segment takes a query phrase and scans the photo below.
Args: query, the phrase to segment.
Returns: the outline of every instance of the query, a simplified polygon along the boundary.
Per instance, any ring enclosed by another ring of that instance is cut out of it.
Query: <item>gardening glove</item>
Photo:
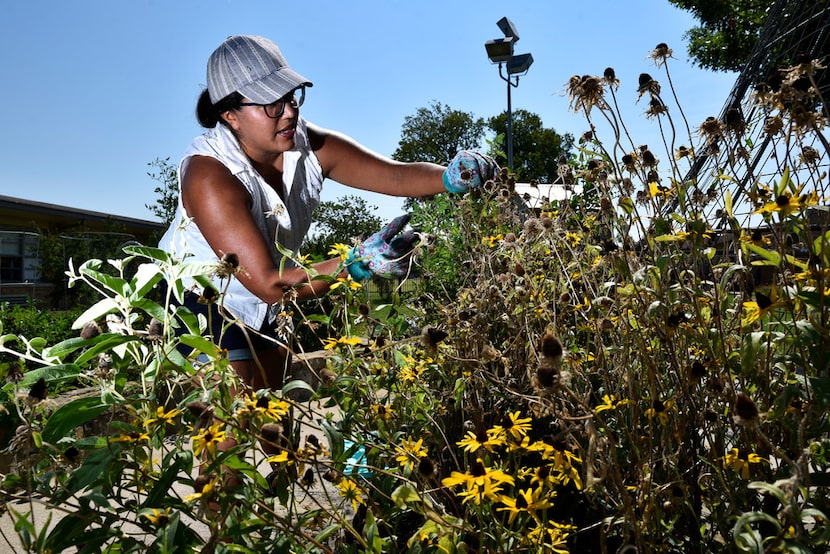
[[[489,157],[473,151],[464,150],[457,153],[443,173],[443,180],[445,188],[452,193],[462,193],[474,188],[482,186],[485,181],[495,178],[499,168],[495,161]]]
[[[346,266],[349,273],[354,280],[365,281],[375,276],[383,278],[403,277],[408,273],[410,255],[417,241],[417,234],[412,230],[401,232],[411,218],[410,214],[405,214],[394,219],[378,232],[371,235],[360,245],[355,247],[346,258]]]

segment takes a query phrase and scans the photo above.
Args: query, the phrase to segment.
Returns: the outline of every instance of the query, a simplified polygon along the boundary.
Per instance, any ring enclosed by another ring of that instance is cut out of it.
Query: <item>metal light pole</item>
[[[504,34],[505,38],[489,40],[484,44],[490,61],[499,65],[499,75],[507,84],[507,160],[509,171],[513,171],[513,145],[511,88],[518,86],[520,75],[526,74],[533,61],[532,55],[528,53],[517,55],[513,54],[514,43],[519,40],[519,36],[513,23],[504,16],[497,24]]]

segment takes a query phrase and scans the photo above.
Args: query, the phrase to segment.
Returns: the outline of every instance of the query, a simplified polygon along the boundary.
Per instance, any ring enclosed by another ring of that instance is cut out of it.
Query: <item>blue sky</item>
[[[686,115],[693,126],[720,111],[736,76],[697,69],[688,60],[682,34],[695,23],[691,16],[663,0],[527,1],[297,0],[293,2],[216,0],[82,0],[64,2],[28,0],[6,3],[0,26],[0,105],[5,106],[0,144],[0,194],[144,219],[155,217],[144,205],[155,201],[156,182],[147,176],[149,161],[168,157],[176,163],[191,139],[201,131],[192,113],[205,80],[205,63],[212,50],[230,34],[259,34],[277,41],[292,67],[314,82],[301,113],[316,124],[346,133],[380,154],[390,155],[397,147],[404,118],[435,101],[486,118],[506,110],[506,85],[487,58],[483,43],[503,35],[495,23],[505,15],[514,23],[520,36],[515,53],[532,52],[534,63],[512,94],[513,108],[538,113],[546,127],[578,136],[588,128],[582,116],[569,112],[563,86],[573,74],[601,74],[606,67],[613,67],[622,82],[619,94],[637,143],[657,142],[656,123],[643,119],[644,104],[635,104],[638,74],[648,72],[663,83],[666,78],[647,56],[660,41],[669,44],[677,59],[669,66]],[[367,195],[381,217],[392,218],[400,212],[400,201],[376,195]],[[329,201],[354,191],[328,181],[322,198]]]

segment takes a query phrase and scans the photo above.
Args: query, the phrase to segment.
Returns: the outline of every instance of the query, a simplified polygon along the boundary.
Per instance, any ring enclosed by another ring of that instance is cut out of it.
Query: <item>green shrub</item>
[[[591,192],[528,214],[520,208],[505,171],[480,191],[446,198],[446,218],[419,251],[418,302],[400,302],[399,295],[376,305],[358,282],[321,275],[333,288],[311,317],[287,295],[281,309],[317,334],[328,354],[325,368],[307,367],[321,379],[311,402],[294,402],[292,393],[309,385],[292,380],[280,391],[232,394],[239,386],[222,353],[204,334],[206,322],[152,294],[163,279],[172,295],[182,296],[187,278],[219,273],[233,279],[227,266],[175,262],[156,248],[128,247],[126,260],[111,260],[114,277],[95,259],[69,271],[74,282],[85,281],[103,297],[76,320],[75,328],[117,313],[121,328],[53,344],[3,335],[0,351],[20,357],[34,368],[6,387],[25,423],[11,448],[28,462],[4,478],[4,489],[40,495],[66,514],[56,527],[15,513],[18,532],[25,549],[59,551],[82,542],[88,550],[119,552],[209,551],[224,552],[618,552],[806,552],[827,550],[830,482],[830,358],[830,232],[826,218],[810,219],[827,195],[826,150],[816,157],[816,119],[804,112],[803,86],[760,98],[771,133],[785,133],[779,160],[736,205],[734,184],[747,170],[744,151],[753,146],[733,121],[706,121],[699,131],[720,133],[719,143],[733,154],[714,176],[687,178],[691,147],[671,149],[661,177],[654,152],[628,142],[613,96],[618,82],[607,71],[604,78],[576,77],[568,84],[573,108],[585,114],[592,130],[582,138],[580,155],[559,165],[562,181]],[[102,394],[55,409],[42,399],[53,383],[82,376],[98,383]],[[671,123],[657,81],[642,78],[641,93],[650,99],[649,116]],[[80,438],[76,429],[103,415],[109,428]],[[178,352],[181,345],[208,356],[204,366]],[[603,143],[593,119],[609,122],[612,140]],[[238,445],[223,452],[217,445],[232,433]],[[139,381],[135,391],[126,387],[130,374]]]

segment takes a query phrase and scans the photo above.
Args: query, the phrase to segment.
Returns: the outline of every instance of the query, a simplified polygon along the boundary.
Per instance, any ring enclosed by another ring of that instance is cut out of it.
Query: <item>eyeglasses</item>
[[[266,115],[271,118],[276,119],[280,118],[284,112],[286,104],[289,104],[292,108],[297,109],[303,104],[305,95],[305,86],[300,86],[276,101],[269,104],[264,104],[245,102],[240,102],[238,106],[242,107],[247,106],[262,107]]]

